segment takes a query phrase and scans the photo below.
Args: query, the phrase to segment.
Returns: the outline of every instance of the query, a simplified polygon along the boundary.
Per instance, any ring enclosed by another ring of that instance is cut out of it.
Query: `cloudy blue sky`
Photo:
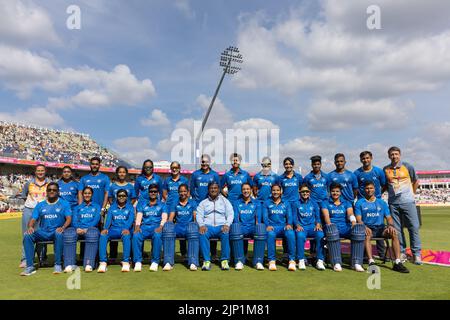
[[[77,1],[10,0],[0,3],[0,119],[87,133],[100,143],[139,163],[146,158],[169,161],[171,148],[170,136],[175,128],[190,128],[194,119],[202,119],[221,73],[218,63],[219,53],[229,45],[238,45],[244,57],[242,71],[232,77],[226,78],[211,118],[210,126],[223,130],[230,128],[280,128],[281,157],[291,155],[306,169],[309,156],[320,153],[325,157],[325,168],[332,169],[332,156],[339,151],[348,155],[350,169],[357,169],[357,155],[364,149],[373,150],[378,166],[386,163],[386,150],[391,144],[400,146],[406,159],[420,169],[450,169],[450,139],[450,2],[445,0],[370,0],[331,1],[188,0],[162,1],[117,0]],[[66,8],[73,3],[81,8],[81,30],[68,30]],[[381,8],[381,30],[368,30],[366,9],[372,3]]]

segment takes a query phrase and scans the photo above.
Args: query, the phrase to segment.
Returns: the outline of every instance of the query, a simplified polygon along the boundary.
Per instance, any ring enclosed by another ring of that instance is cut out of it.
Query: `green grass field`
[[[2,245],[0,271],[0,299],[171,299],[198,299],[202,300],[219,299],[397,299],[450,299],[450,267],[433,266],[429,265],[417,266],[408,263],[411,274],[399,274],[390,270],[391,262],[381,266],[381,290],[369,290],[366,284],[369,274],[355,272],[346,268],[341,274],[328,270],[321,272],[309,267],[306,271],[289,272],[281,265],[277,272],[259,271],[247,267],[242,271],[223,271],[215,264],[210,272],[191,272],[183,265],[177,263],[173,271],[152,273],[147,270],[148,266],[140,273],[121,274],[119,265],[109,266],[107,274],[87,273],[81,272],[81,290],[67,290],[66,284],[69,274],[52,275],[52,268],[41,268],[34,276],[20,278],[18,265],[20,257],[20,218],[0,221],[0,241]],[[450,250],[450,208],[442,209],[423,209],[423,225],[421,232],[424,249]],[[51,246],[48,253],[52,253]]]

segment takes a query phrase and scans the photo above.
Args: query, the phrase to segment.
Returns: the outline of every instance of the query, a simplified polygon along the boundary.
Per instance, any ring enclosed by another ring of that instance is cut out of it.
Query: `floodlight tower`
[[[199,142],[202,135],[210,114],[219,91],[223,81],[226,74],[232,75],[236,73],[242,69],[238,66],[243,62],[242,54],[239,53],[239,48],[232,46],[230,46],[222,52],[220,59],[220,66],[223,67],[223,72],[210,104],[204,117],[202,123],[201,129],[198,134],[195,141],[196,152],[195,157],[195,166],[197,169],[197,164],[201,161],[197,161],[201,155],[199,147]]]

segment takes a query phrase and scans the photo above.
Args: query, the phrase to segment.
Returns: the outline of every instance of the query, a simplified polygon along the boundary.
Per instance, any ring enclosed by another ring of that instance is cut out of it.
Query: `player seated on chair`
[[[75,207],[72,217],[72,225],[64,231],[64,261],[65,267],[64,272],[72,272],[76,267],[75,261],[76,259],[76,252],[77,240],[84,239],[85,241],[85,248],[83,260],[83,265],[86,272],[92,272],[95,267],[98,248],[99,231],[98,227],[101,217],[101,206],[98,204],[92,201],[93,193],[93,189],[87,185],[82,191],[83,202],[79,205]]]
[[[72,214],[69,203],[59,198],[59,188],[58,184],[54,182],[50,182],[47,186],[46,191],[47,196],[46,200],[39,202],[34,209],[30,220],[28,224],[28,229],[24,234],[23,241],[27,265],[25,269],[20,275],[27,276],[34,274],[36,270],[33,265],[35,250],[35,243],[42,241],[54,241],[54,253],[55,257],[54,274],[62,273],[63,234],[64,230],[71,224]],[[36,220],[40,220],[39,230],[35,230]]]
[[[251,198],[252,188],[250,184],[245,181],[241,186],[241,194],[235,202],[233,202],[234,214],[234,221],[231,226],[230,235],[230,241],[233,249],[235,266],[235,270],[242,270],[246,261],[246,256],[247,252],[243,238],[254,238],[253,263],[257,270],[265,270],[263,265],[264,259],[265,248],[267,237],[267,233],[265,225],[262,222],[262,217],[260,201]]]
[[[229,270],[229,265],[228,261],[230,257],[229,231],[234,219],[234,213],[232,205],[224,196],[220,194],[219,184],[215,181],[213,181],[208,184],[208,197],[202,201],[200,203],[197,208],[197,221],[199,226],[200,238],[200,246],[204,261],[202,267],[202,271],[209,271],[211,267],[210,262],[210,239],[216,237],[220,239],[221,247],[221,266],[222,270]]]
[[[338,183],[331,183],[330,188],[331,197],[328,200],[321,203],[321,209],[325,225],[324,229],[326,236],[327,245],[329,250],[334,271],[338,272],[342,271],[342,262],[340,238],[351,239],[351,264],[353,269],[359,272],[365,271],[362,266],[363,262],[365,233],[365,227],[360,217],[354,217],[352,204],[341,197],[341,192],[342,186]]]
[[[121,239],[123,244],[122,272],[130,272],[130,266],[131,234],[135,216],[135,210],[132,203],[128,198],[128,191],[125,189],[119,189],[116,194],[116,201],[114,201],[108,211],[104,226],[100,236],[99,253],[100,263],[97,272],[99,273],[103,273],[107,271],[107,245],[109,240],[114,239]]]
[[[151,239],[152,243],[152,255],[149,270],[153,272],[158,271],[162,246],[162,231],[168,217],[166,205],[159,200],[159,188],[158,184],[150,184],[148,190],[149,200],[142,199],[138,204],[136,209],[137,213],[132,242],[133,256],[133,260],[135,264],[134,268],[134,272],[140,272],[142,268],[142,262],[143,244],[145,239]]]
[[[306,183],[299,186],[300,199],[292,203],[292,211],[296,237],[296,253],[298,261],[298,266],[299,270],[304,270],[306,269],[304,249],[307,237],[313,237],[316,245],[317,257],[316,268],[319,270],[325,270],[323,249],[324,245],[324,235],[322,228],[319,207],[316,202],[310,199],[310,189]]]
[[[381,238],[392,239],[392,245],[394,250],[395,260],[393,270],[402,273],[409,273],[409,271],[402,263],[400,259],[400,246],[398,237],[387,203],[383,200],[375,197],[375,186],[373,181],[367,181],[365,184],[365,197],[357,201],[355,205],[355,213],[356,217],[361,217],[366,227],[366,234],[365,247],[370,266],[375,264],[372,254],[371,238]],[[384,220],[386,218],[388,224],[386,227]]]
[[[196,222],[196,211],[197,205],[195,200],[189,198],[189,190],[188,185],[183,183],[178,186],[178,196],[176,197],[176,201],[172,202],[169,209],[169,221],[164,225],[162,237],[163,241],[164,263],[163,271],[169,271],[173,269],[175,252],[175,242],[176,238],[186,238],[187,240],[188,264],[191,271],[196,271],[199,264],[199,228]],[[180,241],[180,249],[181,247],[181,239]]]

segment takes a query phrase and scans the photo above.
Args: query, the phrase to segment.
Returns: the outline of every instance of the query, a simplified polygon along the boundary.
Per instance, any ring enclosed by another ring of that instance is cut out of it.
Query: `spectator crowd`
[[[31,160],[61,163],[88,165],[90,157],[94,154],[99,155],[102,160],[102,165],[109,167],[115,167],[125,163],[108,150],[97,143],[87,135],[83,134],[24,125],[6,122],[1,121],[0,124],[0,156]]]

